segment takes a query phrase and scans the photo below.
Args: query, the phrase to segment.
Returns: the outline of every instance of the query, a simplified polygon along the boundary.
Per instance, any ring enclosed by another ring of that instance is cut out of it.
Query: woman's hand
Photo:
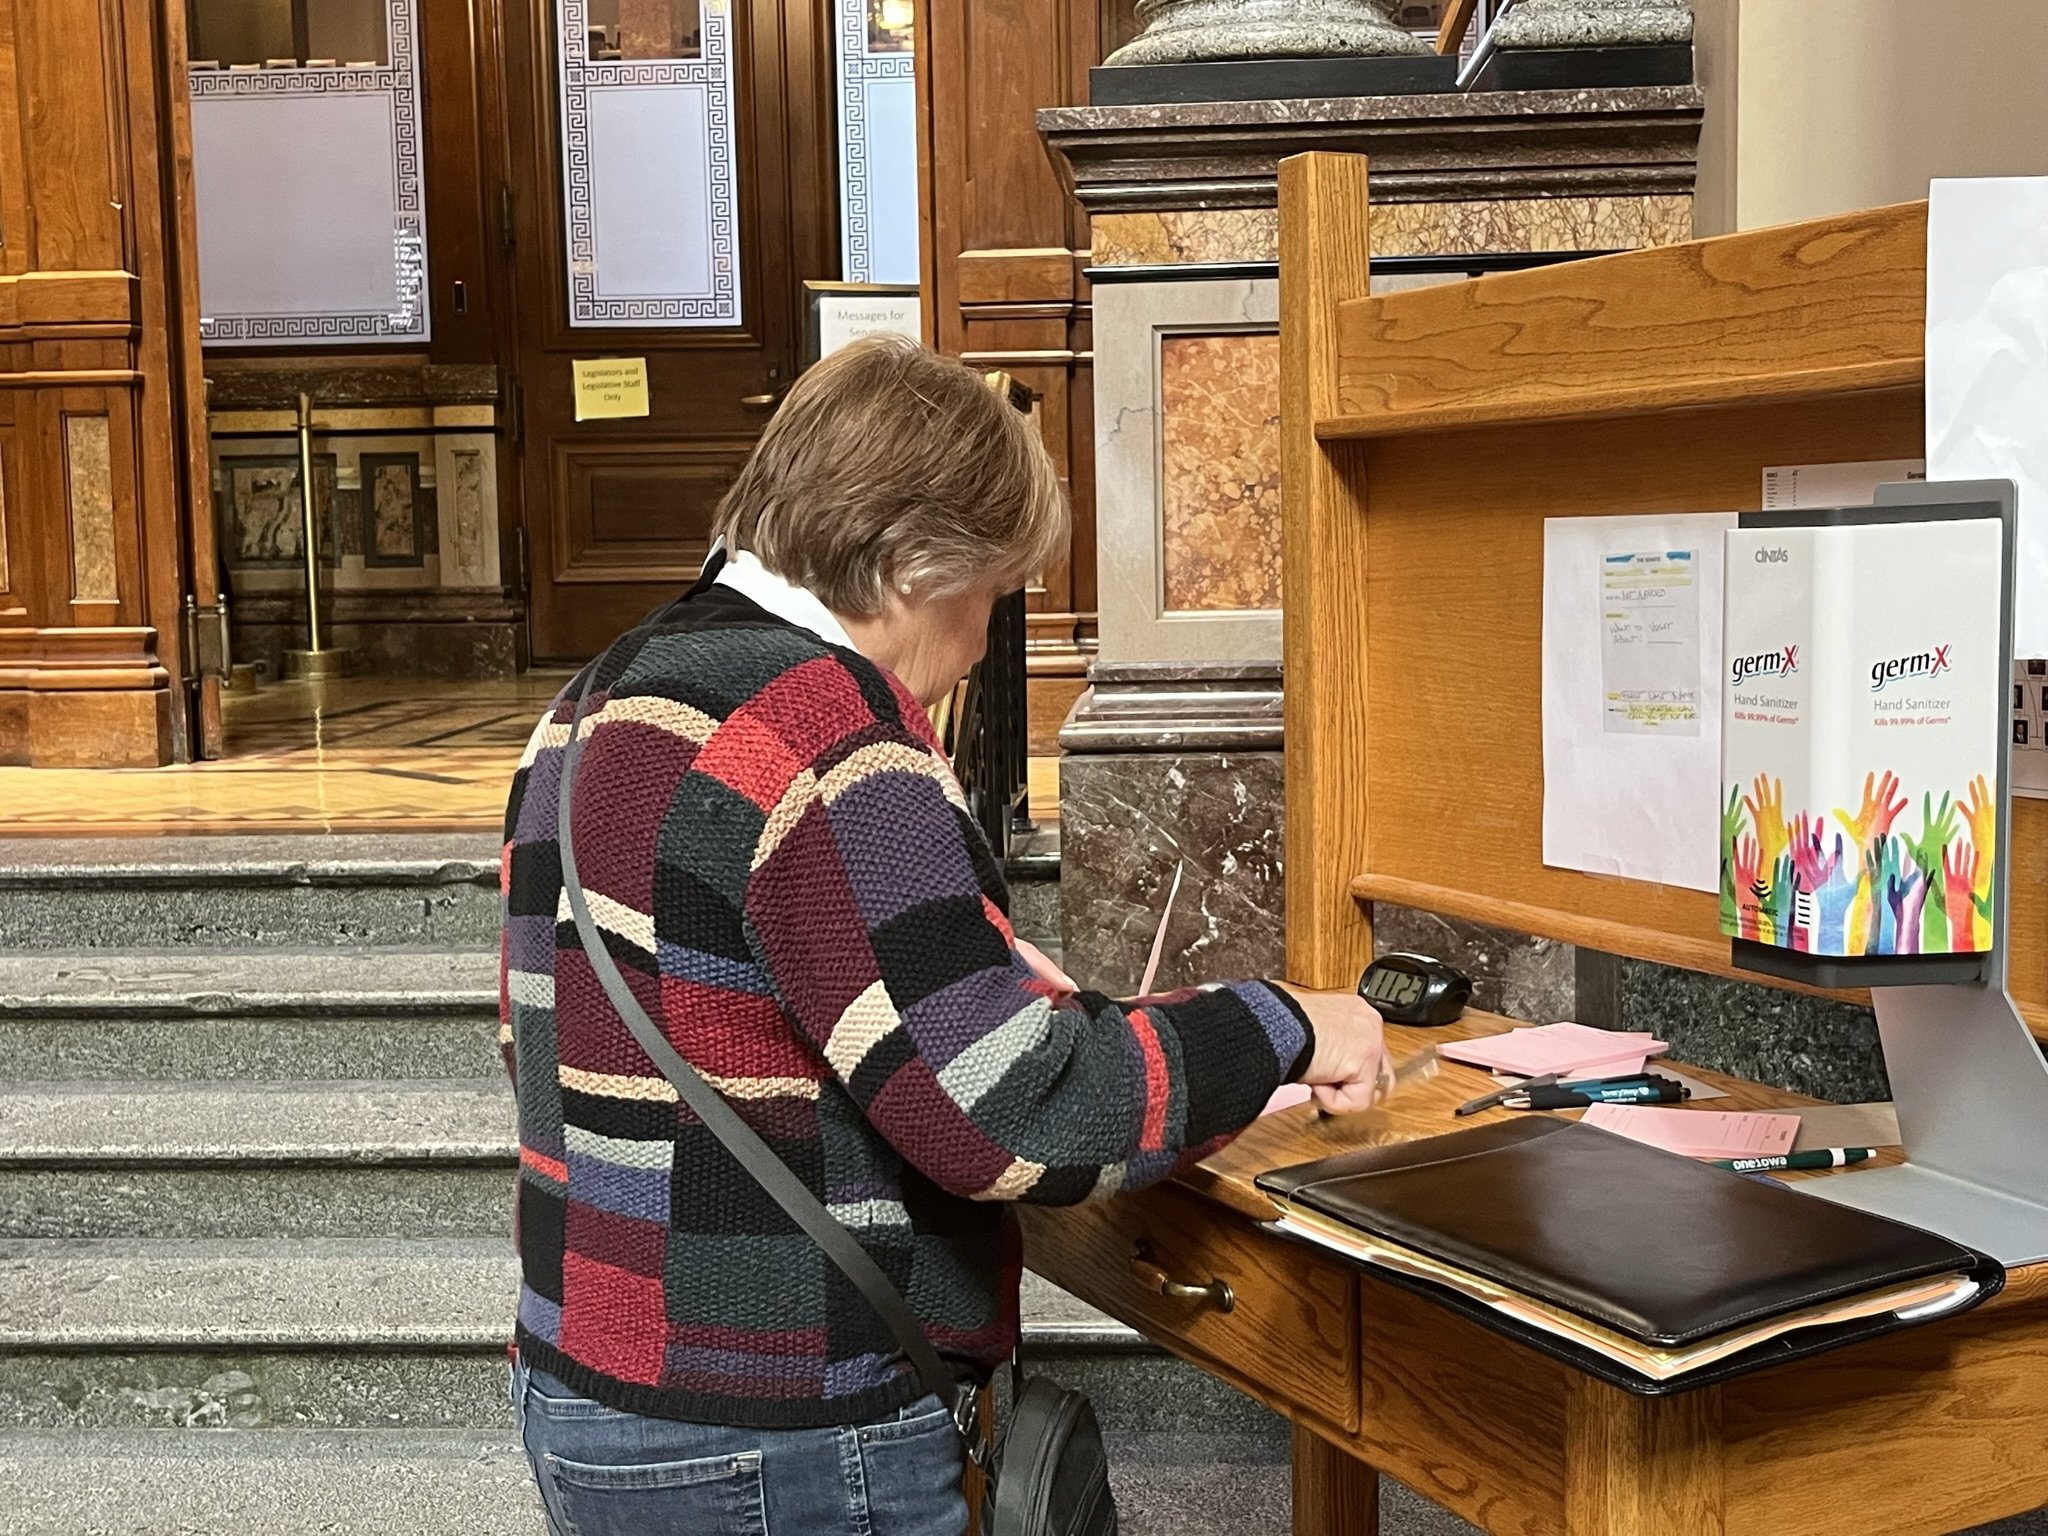
[[[1311,1062],[1300,1080],[1311,1087],[1316,1104],[1326,1113],[1348,1113],[1371,1108],[1378,1096],[1384,1054],[1383,1021],[1376,1009],[1352,992],[1315,992],[1288,987],[1289,992],[1309,1018],[1315,1037]]]

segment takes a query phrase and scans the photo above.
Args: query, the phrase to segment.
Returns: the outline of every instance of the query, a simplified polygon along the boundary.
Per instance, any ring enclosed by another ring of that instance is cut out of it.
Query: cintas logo
[[[1732,664],[1733,684],[1738,687],[1760,677],[1785,677],[1798,672],[1798,646],[1787,645],[1776,650],[1736,658]]]
[[[1934,647],[1930,650],[1874,664],[1871,670],[1871,687],[1873,692],[1881,692],[1891,682],[1909,679],[1938,677],[1950,670],[1952,644]]]

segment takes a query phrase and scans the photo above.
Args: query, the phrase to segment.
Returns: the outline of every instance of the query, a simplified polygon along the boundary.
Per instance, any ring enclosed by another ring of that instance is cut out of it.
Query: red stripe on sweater
[[[567,1185],[568,1173],[565,1163],[548,1157],[522,1144],[518,1153],[521,1164],[560,1184]]]
[[[1170,1084],[1163,1048],[1151,1019],[1144,1010],[1135,1010],[1128,1015],[1132,1030],[1140,1045],[1145,1065],[1145,1099],[1140,1148],[1145,1151],[1163,1150],[1165,1142],[1165,1126]]]

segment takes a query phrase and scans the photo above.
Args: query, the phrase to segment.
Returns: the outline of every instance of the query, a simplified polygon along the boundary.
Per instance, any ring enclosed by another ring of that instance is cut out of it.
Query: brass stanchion
[[[307,597],[308,647],[285,651],[285,674],[289,679],[316,680],[345,675],[350,669],[350,654],[344,650],[322,646],[318,584],[318,513],[315,495],[310,394],[299,393],[297,424],[300,464],[300,490],[303,514],[304,544],[308,588]]]

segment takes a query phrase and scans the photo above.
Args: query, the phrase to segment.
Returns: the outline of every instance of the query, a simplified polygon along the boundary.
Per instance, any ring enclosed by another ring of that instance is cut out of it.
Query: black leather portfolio
[[[1381,1275],[1631,1390],[1653,1394],[1693,1387],[1907,1325],[1916,1311],[1952,1316],[1997,1291],[2003,1268],[1987,1256],[1915,1227],[1709,1166],[1566,1120],[1520,1118],[1274,1171],[1256,1181],[1284,1207],[1287,1229],[1341,1248],[1348,1233],[1366,1239],[1354,1248]],[[1936,1287],[1957,1281],[1932,1302],[1870,1312],[1873,1299]],[[1793,1326],[1762,1338],[1778,1322]]]

